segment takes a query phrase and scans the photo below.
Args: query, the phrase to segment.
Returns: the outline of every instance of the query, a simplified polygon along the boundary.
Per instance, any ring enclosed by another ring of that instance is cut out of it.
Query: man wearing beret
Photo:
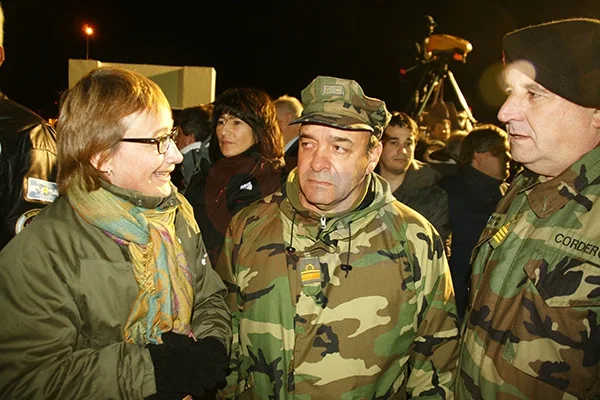
[[[600,146],[600,20],[570,19],[530,27],[510,33],[504,39],[505,70],[503,74],[508,97],[497,116],[507,126],[513,158],[525,167],[489,220],[476,248],[471,285],[471,296],[461,348],[457,396],[461,399],[600,399]]]
[[[217,269],[229,289],[229,301],[233,316],[232,372],[224,395],[245,399],[321,399],[406,398],[449,399],[453,394],[457,356],[458,334],[456,311],[451,281],[441,238],[423,217],[395,200],[386,181],[373,172],[382,151],[380,138],[391,117],[383,102],[366,96],[355,81],[329,77],[318,77],[302,92],[303,112],[293,123],[300,124],[298,167],[291,171],[282,191],[249,206],[232,219]]]

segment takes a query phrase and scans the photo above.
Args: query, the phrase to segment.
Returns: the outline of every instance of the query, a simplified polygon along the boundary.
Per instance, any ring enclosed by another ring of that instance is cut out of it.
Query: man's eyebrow
[[[536,82],[532,82],[525,84],[523,87],[528,91],[533,91],[537,92],[548,93],[549,91],[542,86]]]
[[[355,144],[350,138],[339,136],[333,135],[329,138],[331,142],[340,142],[349,143],[353,145]],[[311,135],[303,132],[302,131],[299,135],[300,138],[312,139],[315,140],[314,136]]]
[[[310,135],[303,132],[300,132],[299,137],[302,138],[314,139],[314,137]]]
[[[331,137],[331,141],[334,142],[342,142],[349,143],[353,145],[354,145],[354,143],[350,138],[338,136],[332,135]]]

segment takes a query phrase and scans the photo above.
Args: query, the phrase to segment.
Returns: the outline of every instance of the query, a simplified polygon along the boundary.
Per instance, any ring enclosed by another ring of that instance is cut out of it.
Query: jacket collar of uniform
[[[544,218],[549,216],[566,205],[569,201],[574,200],[589,211],[594,201],[581,194],[588,186],[600,184],[600,147],[595,147],[570,167],[559,175],[552,179],[545,181],[538,175],[532,174],[523,174],[523,187],[522,191],[527,191],[527,197],[531,208],[539,218]]]
[[[347,224],[352,223],[352,230],[359,229],[363,225],[369,223],[372,218],[366,218],[370,213],[374,218],[377,214],[372,212],[396,200],[392,194],[388,183],[378,175],[374,173],[367,176],[367,183],[355,202],[349,209],[343,212],[332,214],[319,214],[304,207],[299,200],[300,190],[297,175],[297,169],[293,169],[290,173],[284,188],[284,194],[285,200],[280,202],[280,208],[285,215],[291,220],[296,222],[308,228],[309,225],[320,226],[323,217],[326,222],[326,227],[319,227],[320,234],[325,234],[339,229],[347,231]]]

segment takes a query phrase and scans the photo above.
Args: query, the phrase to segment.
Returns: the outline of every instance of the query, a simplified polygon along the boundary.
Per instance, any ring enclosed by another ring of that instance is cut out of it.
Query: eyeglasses
[[[159,154],[165,154],[169,150],[171,141],[176,143],[178,131],[178,127],[174,127],[168,134],[155,138],[124,138],[120,140],[123,142],[128,142],[150,144],[157,144],[157,149]]]

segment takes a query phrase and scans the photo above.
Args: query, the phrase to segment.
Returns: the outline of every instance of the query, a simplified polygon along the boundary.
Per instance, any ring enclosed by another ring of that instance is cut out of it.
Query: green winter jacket
[[[490,219],[479,241],[471,281],[472,297],[466,320],[460,359],[460,376],[457,385],[457,399],[600,399],[600,147],[596,147],[556,178],[545,181],[531,173],[518,176]]]
[[[423,217],[395,200],[386,181],[374,174],[369,176],[365,191],[349,212],[342,215],[316,215],[301,206],[295,171],[292,171],[284,190],[253,204],[235,216],[230,226],[217,268],[229,290],[228,301],[232,311],[234,336],[228,389],[221,395],[246,399],[340,399],[405,398],[407,393],[414,398],[451,399],[457,363],[458,328],[451,280],[440,237]]]
[[[130,311],[130,307],[139,291],[126,248],[122,248],[99,229],[89,224],[73,211],[66,197],[59,197],[36,217],[34,221],[10,242],[0,254],[0,341],[0,399],[141,399],[156,392],[153,364],[148,350],[138,345],[124,342],[124,326]],[[195,295],[191,329],[197,337],[215,336],[228,344],[231,336],[229,312],[224,301],[225,289],[222,282],[210,266],[200,233],[185,222],[184,218],[178,215],[175,221],[177,235],[186,253],[195,285]],[[137,192],[125,191],[114,186],[109,189],[139,206],[150,208],[158,207],[159,199],[142,196]],[[178,201],[174,194],[163,201],[171,205]]]

